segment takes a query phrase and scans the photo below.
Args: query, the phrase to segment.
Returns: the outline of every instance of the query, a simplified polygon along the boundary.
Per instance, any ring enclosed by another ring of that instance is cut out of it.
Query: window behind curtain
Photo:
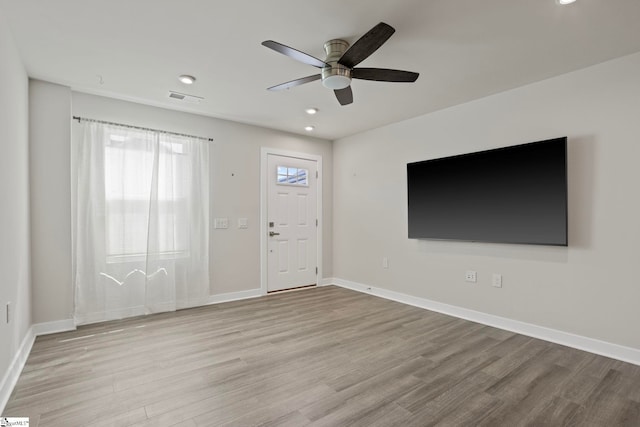
[[[191,174],[188,144],[174,141],[168,142],[163,134],[158,134],[159,144],[151,144],[143,140],[136,140],[135,135],[126,137],[114,133],[105,145],[104,169],[105,179],[105,197],[106,253],[108,262],[118,262],[141,257],[151,253],[165,257],[188,257],[189,240],[188,217],[188,199]],[[149,214],[150,208],[157,212],[154,223],[149,223]],[[150,234],[148,229],[151,225],[158,229]],[[154,171],[154,159],[158,156],[157,170]],[[148,242],[148,235],[154,236],[155,242]]]

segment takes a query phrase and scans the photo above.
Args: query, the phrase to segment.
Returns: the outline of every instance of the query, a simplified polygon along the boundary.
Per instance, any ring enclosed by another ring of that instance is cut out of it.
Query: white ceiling
[[[328,0],[311,2],[298,0],[234,1],[204,0],[0,0],[0,12],[9,24],[30,77],[67,85],[75,90],[104,95],[303,134],[307,123],[316,126],[315,136],[332,140],[527,84],[624,55],[640,51],[640,0],[578,0],[572,5],[560,6],[553,0]],[[352,43],[381,20],[397,29],[390,40],[359,66],[403,69],[421,73],[417,83],[387,83],[353,80],[354,104],[341,107],[332,92],[318,81],[280,92],[267,92],[266,87],[317,73],[318,69],[294,61],[260,45],[269,38],[324,60],[323,42],[338,37]],[[168,98],[169,89],[206,98],[200,105],[186,105]],[[198,81],[190,87],[177,81],[178,74],[192,74]],[[320,113],[311,118],[303,112],[306,107],[319,107]]]

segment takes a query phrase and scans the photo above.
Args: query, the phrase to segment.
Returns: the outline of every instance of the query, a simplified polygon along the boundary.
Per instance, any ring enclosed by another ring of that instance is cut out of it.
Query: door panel
[[[270,154],[267,159],[268,174],[267,191],[268,249],[267,276],[267,288],[268,292],[317,284],[317,182],[316,178],[317,162],[313,160]]]
[[[309,261],[307,253],[307,245],[308,241],[305,239],[298,239],[298,243],[297,248],[298,252],[297,256],[298,262],[298,270],[300,271],[309,270]]]
[[[281,227],[287,227],[289,223],[288,217],[289,213],[289,198],[290,194],[288,193],[279,192],[278,195],[276,215],[276,223]]]
[[[277,257],[279,261],[278,264],[278,273],[289,273],[289,240],[279,240],[277,243]]]

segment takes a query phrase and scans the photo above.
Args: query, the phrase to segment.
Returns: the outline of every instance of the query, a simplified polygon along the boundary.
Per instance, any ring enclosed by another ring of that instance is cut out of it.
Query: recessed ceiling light
[[[195,77],[188,75],[181,75],[177,78],[183,83],[189,85],[194,83],[196,79],[195,78]]]
[[[316,128],[313,126],[306,126],[305,129],[306,131],[310,132],[314,130]]]
[[[570,4],[576,1],[577,0],[556,0],[557,3],[561,5],[565,5]]]
[[[307,108],[305,111],[307,114],[312,115],[316,114],[318,111],[318,109],[316,108]]]

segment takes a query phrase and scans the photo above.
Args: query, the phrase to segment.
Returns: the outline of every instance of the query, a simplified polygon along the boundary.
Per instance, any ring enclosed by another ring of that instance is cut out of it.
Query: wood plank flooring
[[[415,426],[640,426],[640,367],[577,350],[332,286],[82,327],[75,331],[38,338],[3,415],[30,417],[32,427],[81,426]]]

